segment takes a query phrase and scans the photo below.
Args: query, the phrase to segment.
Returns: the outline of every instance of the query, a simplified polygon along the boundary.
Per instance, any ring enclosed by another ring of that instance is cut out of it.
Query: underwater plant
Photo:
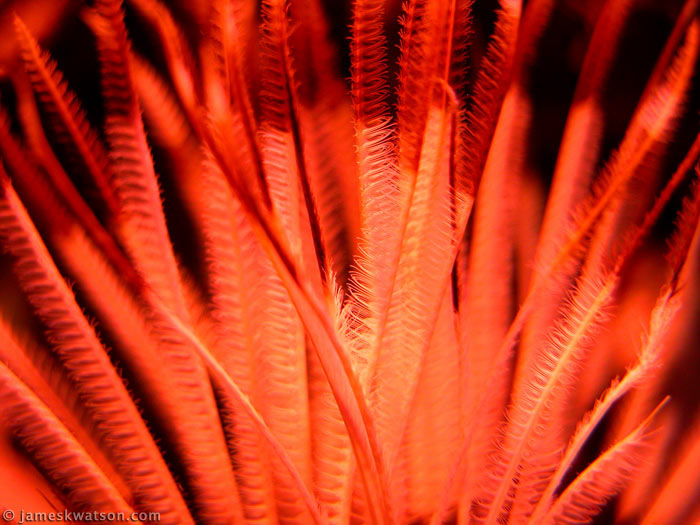
[[[433,0],[212,0],[201,2],[150,0],[56,2],[53,27],[42,15],[43,2],[17,2],[1,11],[7,44],[0,44],[0,228],[2,296],[0,300],[0,505],[4,522],[91,521],[181,524],[280,523],[624,523],[663,524],[700,523],[700,425],[696,320],[700,314],[700,191],[697,70],[700,35],[699,1]]]

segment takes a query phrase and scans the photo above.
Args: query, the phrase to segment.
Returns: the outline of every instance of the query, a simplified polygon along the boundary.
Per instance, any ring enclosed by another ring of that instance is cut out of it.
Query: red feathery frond
[[[542,456],[534,453],[533,449],[540,440],[547,439],[545,432],[552,431],[546,423],[552,418],[552,412],[557,398],[562,398],[573,382],[571,375],[576,366],[584,357],[586,348],[609,302],[618,276],[602,277],[600,282],[581,282],[568,310],[563,314],[561,324],[552,337],[549,347],[540,357],[532,382],[523,394],[524,398],[514,398],[513,409],[509,410],[507,431],[503,446],[499,452],[492,474],[498,482],[486,493],[493,496],[493,501],[488,504],[487,522],[493,523],[507,504],[514,483],[518,483],[518,489],[522,490],[522,484],[518,482],[518,471],[528,468],[524,465],[532,458],[539,461]]]
[[[639,462],[643,460],[646,442],[648,438],[649,426],[657,411],[663,407],[659,406],[643,423],[629,435],[598,457],[585,471],[581,473],[559,497],[542,523],[581,522],[587,522],[600,511],[605,502],[621,490],[634,474]]]
[[[593,432],[617,400],[644,381],[657,365],[662,344],[680,304],[676,291],[671,287],[659,300],[652,314],[650,325],[650,334],[639,354],[639,361],[634,367],[630,368],[621,380],[614,382],[579,425],[570,442],[554,473],[549,477],[549,481],[538,504],[531,515],[533,520],[540,519],[547,510],[556,489]]]
[[[210,383],[201,379],[207,375],[203,364],[195,351],[171,324],[170,320],[133,296],[133,291],[123,283],[100,251],[78,229],[60,239],[59,254],[61,259],[96,313],[102,327],[117,343],[118,357],[131,376],[137,381],[146,412],[150,414],[155,426],[162,430],[161,440],[186,467],[183,481],[195,497],[193,512],[199,520],[216,519],[227,515],[240,516],[238,489],[229,468],[230,460]],[[193,452],[207,450],[207,455],[200,455]]]
[[[265,326],[269,317],[274,311],[264,295],[266,291],[264,286],[245,286],[245,279],[251,277],[260,282],[265,278],[264,252],[257,244],[238,202],[232,196],[224,178],[209,159],[201,171],[201,194],[210,196],[206,204],[199,203],[203,210],[202,222],[204,230],[207,262],[216,343],[213,350],[217,359],[236,384],[259,406],[264,399],[264,388],[270,389],[271,385],[263,383],[263,376],[259,374],[267,353],[261,347],[266,348],[271,343],[263,335],[271,330]],[[234,460],[239,466],[238,476],[242,502],[247,519],[254,521],[276,520],[270,461],[252,421],[235,408],[223,418]]]
[[[132,0],[131,2],[137,11],[153,25],[158,33],[162,44],[168,68],[178,97],[192,119],[196,110],[197,95],[194,77],[194,61],[182,30],[178,27],[166,6],[158,0]]]
[[[91,128],[81,107],[74,94],[70,92],[62,75],[48,54],[41,49],[21,19],[17,17],[15,21],[16,31],[22,47],[25,67],[31,79],[34,91],[42,106],[49,116],[53,138],[60,144],[72,150],[69,163],[74,166],[82,166],[99,190],[102,199],[111,214],[116,214],[117,205],[109,185],[109,177],[106,153],[96,134]]]
[[[0,43],[0,247],[0,375],[0,477],[2,518],[12,523],[14,510],[101,511],[129,514],[132,521],[177,523],[504,524],[633,521],[693,522],[700,514],[692,472],[698,456],[687,427],[697,421],[698,397],[692,386],[700,292],[697,92],[693,88],[700,50],[699,0],[635,3],[625,0],[587,2],[435,0],[168,0],[95,0],[87,6],[61,1],[50,12],[66,13],[49,24],[40,0],[24,0],[14,21],[14,40]],[[0,6],[0,28],[12,30],[13,21]],[[91,69],[102,90],[90,90]],[[668,403],[662,418],[652,408]]]
[[[110,449],[112,459],[136,495],[136,508],[149,508],[155,504],[167,520],[176,519],[186,508],[161,456],[120,378],[112,367],[108,355],[81,311],[66,283],[58,272],[19,200],[9,184],[9,180],[3,176],[2,198],[0,202],[0,229],[5,245],[16,258],[15,268],[20,282],[38,314],[47,325],[49,338],[60,360],[81,396],[90,406],[90,412],[104,445]],[[139,461],[142,467],[137,471],[132,471],[132,463]]]
[[[603,120],[602,98],[604,85],[610,70],[622,29],[631,7],[629,0],[609,0],[597,20],[581,70],[563,133],[548,199],[536,248],[534,267],[540,267],[554,256],[559,245],[566,235],[571,208],[584,198],[591,184],[602,140]],[[547,303],[532,314],[522,340],[522,350],[518,366],[526,368],[534,358],[550,324],[555,317],[561,297],[552,292]]]
[[[184,318],[186,314],[178,273],[161,205],[160,192],[149,147],[146,141],[139,105],[132,79],[129,52],[129,44],[119,1],[102,1],[97,3],[90,22],[96,34],[102,69],[101,82],[107,111],[105,129],[109,148],[111,178],[110,182],[119,206],[118,225],[117,230],[119,237],[143,278]]]
[[[21,447],[30,455],[37,466],[62,492],[68,503],[78,511],[116,513],[132,516],[133,510],[117,490],[51,411],[30,391],[21,382],[4,364],[0,364],[0,382],[2,386],[3,418],[3,426],[10,427]]]
[[[127,493],[128,490],[99,445],[98,440],[83,424],[86,420],[85,410],[80,404],[78,396],[64,369],[59,365],[53,355],[33,341],[20,341],[9,327],[9,321],[2,319],[0,323],[0,360],[28,389],[32,391],[51,412],[56,415],[66,428],[75,438],[99,467],[112,481],[121,493]]]

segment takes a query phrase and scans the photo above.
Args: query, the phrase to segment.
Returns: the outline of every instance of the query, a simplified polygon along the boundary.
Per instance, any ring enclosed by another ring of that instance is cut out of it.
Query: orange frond
[[[116,196],[119,208],[117,234],[140,274],[183,318],[187,317],[178,273],[164,217],[158,184],[149,147],[145,136],[140,108],[133,82],[130,61],[130,47],[119,0],[105,0],[96,3],[96,11],[89,20],[97,38],[102,72],[101,83],[107,111],[105,126],[105,131],[110,148],[111,185]]]
[[[20,18],[16,17],[15,22],[16,33],[21,45],[24,64],[37,97],[44,111],[48,114],[53,136],[57,142],[69,150],[69,164],[85,171],[99,191],[101,197],[111,214],[116,214],[117,206],[109,184],[109,177],[106,153],[96,134],[91,128],[79,103],[69,89],[62,75],[48,54],[41,49]]]
[[[614,404],[632,389],[639,386],[646,380],[657,365],[662,345],[670,324],[681,304],[673,290],[669,290],[660,297],[654,309],[650,322],[650,333],[639,354],[638,363],[627,372],[622,379],[613,383],[594,407],[580,423],[554,473],[549,477],[549,481],[543,491],[540,499],[530,518],[535,521],[542,518],[551,504],[554,493],[593,432]]]
[[[110,451],[110,456],[137,496],[137,507],[148,508],[157,503],[159,510],[173,519],[184,510],[184,504],[161,456],[121,379],[111,366],[109,357],[75,300],[71,291],[59,273],[18,198],[5,177],[0,204],[0,228],[5,245],[16,258],[15,267],[19,280],[38,314],[47,326],[49,340],[78,392],[89,403],[91,416],[103,443]],[[130,466],[137,458],[144,463],[144,468],[134,472]]]
[[[0,380],[3,408],[3,425],[11,428],[20,446],[33,460],[44,474],[61,490],[69,505],[76,510],[91,512],[121,512],[130,517],[134,511],[90,457],[52,412],[34,395],[25,386],[5,365],[0,363]]]
[[[545,470],[551,467],[539,458],[547,457],[552,451],[543,450],[543,442],[547,440],[546,433],[553,431],[548,424],[559,400],[566,399],[565,392],[571,387],[573,371],[584,358],[591,336],[600,324],[605,308],[609,303],[619,275],[612,274],[597,281],[580,282],[576,293],[562,319],[558,329],[552,335],[547,350],[542,353],[527,385],[522,392],[523,398],[515,398],[508,414],[508,422],[503,446],[499,451],[486,493],[494,499],[488,503],[488,516],[485,521],[492,524],[510,506],[508,501],[517,486],[518,490],[527,490],[527,484],[520,476],[523,470],[529,475],[528,468]],[[537,462],[527,466],[528,458],[537,458]]]
[[[169,318],[145,304],[143,298],[136,297],[93,244],[79,229],[73,229],[69,234],[57,238],[57,250],[61,260],[77,283],[91,308],[95,311],[101,326],[118,344],[118,357],[130,376],[136,381],[144,408],[154,422],[164,445],[184,465],[183,478],[179,481],[186,485],[193,498],[193,513],[198,520],[243,519],[236,481],[230,469],[230,459],[213,392],[205,366],[195,349],[173,328]]]
[[[178,27],[166,6],[158,0],[129,0],[139,14],[149,21],[158,32],[165,56],[169,72],[174,84],[175,90],[192,123],[195,121],[194,116],[198,97],[194,77],[194,61],[182,30]]]
[[[630,434],[601,455],[578,476],[563,492],[543,519],[543,523],[558,523],[564,521],[586,522],[596,515],[605,502],[618,493],[630,480],[648,449],[649,427],[652,421],[665,402],[664,401]]]
[[[231,378],[268,418],[269,423],[286,446],[291,446],[275,416],[281,407],[263,405],[265,390],[279,390],[268,383],[260,372],[267,354],[260,347],[267,348],[271,343],[264,338],[272,329],[267,327],[268,317],[275,312],[269,309],[270,304],[263,299],[266,290],[261,281],[265,278],[265,254],[257,243],[238,202],[234,199],[223,176],[210,161],[205,161],[201,174],[201,194],[209,196],[201,205],[209,291],[216,343],[213,349],[214,356]],[[251,419],[234,406],[221,418],[230,441],[233,459],[239,467],[238,478],[246,518],[255,521],[276,520],[274,489],[270,467],[270,458]],[[251,276],[261,284],[249,287],[244,284]],[[281,401],[289,396],[279,393]]]

